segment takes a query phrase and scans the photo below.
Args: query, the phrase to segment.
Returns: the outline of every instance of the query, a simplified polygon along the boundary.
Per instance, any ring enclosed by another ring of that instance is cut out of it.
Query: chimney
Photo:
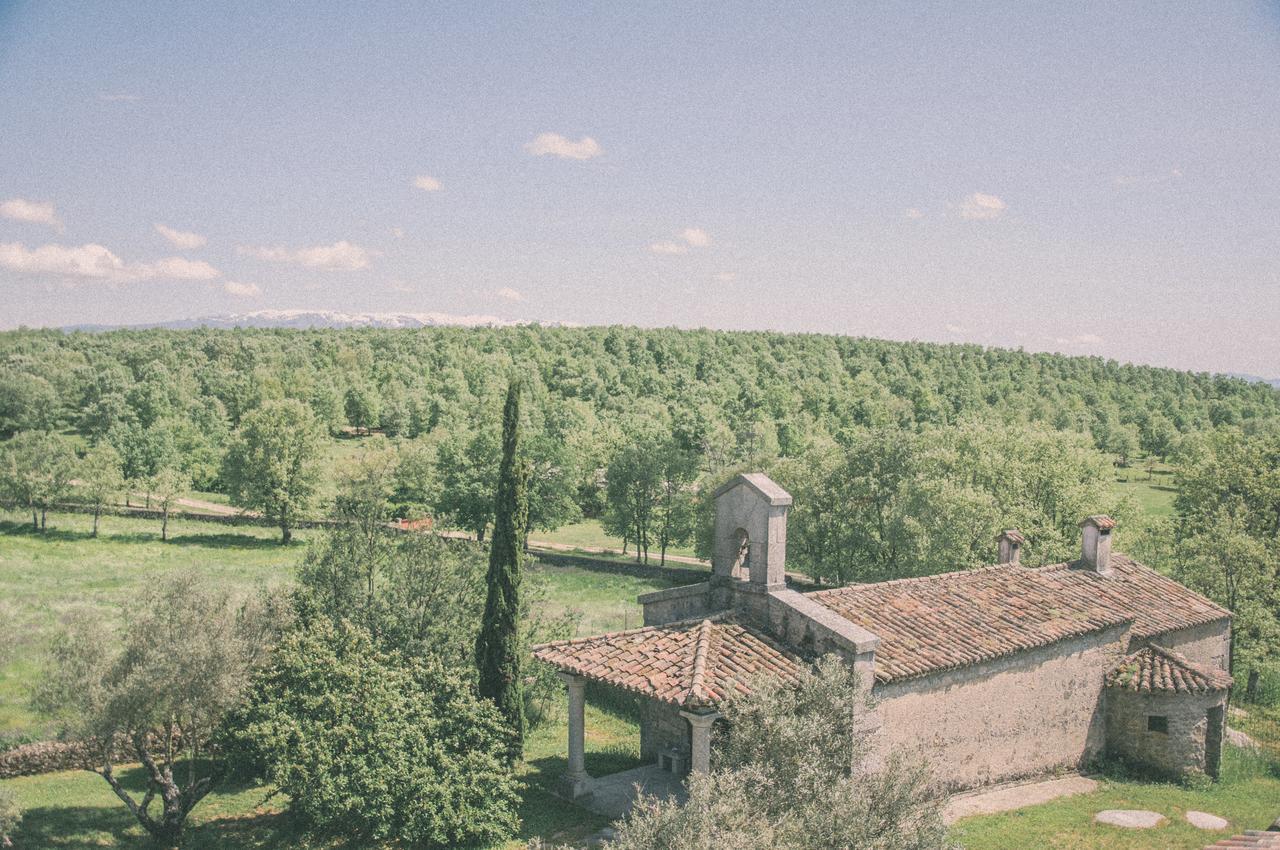
[[[998,548],[998,563],[1016,565],[1020,564],[1020,551],[1026,540],[1017,529],[1006,529],[997,536]]]
[[[1082,565],[1102,576],[1111,574],[1110,560],[1111,550],[1111,534],[1116,525],[1115,520],[1105,515],[1088,516],[1081,524],[1082,532]]]

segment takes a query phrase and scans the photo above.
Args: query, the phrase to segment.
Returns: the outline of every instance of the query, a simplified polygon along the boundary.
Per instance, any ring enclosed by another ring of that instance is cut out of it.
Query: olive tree
[[[193,573],[176,575],[140,596],[127,608],[119,642],[107,639],[111,631],[105,623],[85,616],[70,619],[54,639],[34,701],[36,708],[64,722],[72,735],[95,745],[99,766],[94,769],[153,838],[169,847],[180,839],[187,815],[213,788],[225,771],[221,761],[209,759],[206,744],[226,713],[240,702],[255,670],[266,660],[283,620],[285,607],[268,597],[240,604]],[[146,778],[146,790],[139,799],[113,772],[117,764],[141,762]],[[150,808],[159,796],[160,811]]]
[[[277,523],[282,533],[282,542],[289,543],[297,516],[307,508],[313,498],[319,478],[320,427],[313,413],[299,400],[268,401],[245,416],[232,440],[224,461],[223,477],[229,487],[232,504],[258,510]]]
[[[725,847],[748,850],[782,847],[810,850],[938,850],[949,846],[941,817],[941,799],[924,769],[892,753],[873,756],[867,719],[874,710],[852,667],[829,655],[793,683],[769,679],[754,681],[752,694],[732,698],[721,706],[730,733],[717,735],[717,760],[711,773],[690,776],[687,802],[644,797],[617,827],[618,835],[609,847],[619,850],[712,850]]]

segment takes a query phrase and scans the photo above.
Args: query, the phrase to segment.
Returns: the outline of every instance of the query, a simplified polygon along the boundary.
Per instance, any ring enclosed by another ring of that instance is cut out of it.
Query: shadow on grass
[[[124,806],[110,808],[68,806],[64,807],[33,807],[25,810],[19,827],[13,837],[15,848],[66,848],[77,850],[107,846],[127,848],[144,848],[152,846],[146,833]]]
[[[175,546],[198,546],[214,548],[265,549],[304,547],[306,542],[296,539],[284,545],[278,537],[264,537],[228,532],[197,534],[174,534],[169,536],[167,541],[161,541],[158,521],[155,531],[114,532],[102,530],[96,540],[104,542],[119,543],[162,543]],[[28,537],[33,540],[63,543],[95,540],[91,531],[63,529],[52,527],[42,530],[34,529],[30,523],[18,523],[11,521],[0,521],[0,535]]]

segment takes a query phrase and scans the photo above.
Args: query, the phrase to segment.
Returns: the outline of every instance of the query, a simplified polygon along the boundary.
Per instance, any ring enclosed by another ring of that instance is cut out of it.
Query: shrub
[[[505,758],[511,738],[494,706],[477,698],[460,673],[444,669],[439,663],[381,652],[363,630],[348,623],[320,620],[284,640],[272,664],[255,682],[248,703],[229,721],[224,742],[233,759],[256,769],[290,797],[292,810],[311,830],[366,842],[398,841],[410,846],[456,846],[508,838],[518,826],[516,812],[519,786]]]
[[[9,789],[0,787],[0,846],[7,847],[13,846],[10,838],[21,820],[21,811],[15,795]]]
[[[949,846],[941,819],[941,802],[921,765],[910,765],[892,754],[874,768],[865,719],[873,709],[852,668],[830,656],[792,685],[766,679],[753,684],[753,692],[721,705],[731,734],[719,736],[718,761],[712,773],[691,775],[686,803],[644,797],[618,826],[618,836],[609,846],[619,850],[716,850],[725,846],[745,850],[785,847],[801,850],[940,850]]]

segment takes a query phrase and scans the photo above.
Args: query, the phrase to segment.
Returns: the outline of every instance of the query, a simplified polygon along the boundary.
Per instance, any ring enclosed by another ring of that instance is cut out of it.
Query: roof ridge
[[[708,699],[705,686],[705,680],[707,653],[711,636],[712,622],[709,618],[704,618],[699,627],[699,631],[695,643],[695,649],[689,690],[685,703],[705,703]]]
[[[895,579],[846,585],[839,587],[820,590],[804,594],[807,597],[811,598],[832,595],[862,588],[893,586],[915,583],[926,583],[940,579],[963,575],[969,575],[985,573],[1009,568],[1019,570],[1030,569],[1020,564],[992,564],[974,568],[962,569],[920,576],[912,576]]]
[[[570,638],[538,644],[530,647],[530,652],[548,648],[554,648],[580,644],[607,638],[636,634],[644,632],[687,626],[704,621],[720,622],[730,618],[733,612],[727,609],[706,615],[692,617],[677,621],[641,626],[630,629],[607,632],[581,637]]]

